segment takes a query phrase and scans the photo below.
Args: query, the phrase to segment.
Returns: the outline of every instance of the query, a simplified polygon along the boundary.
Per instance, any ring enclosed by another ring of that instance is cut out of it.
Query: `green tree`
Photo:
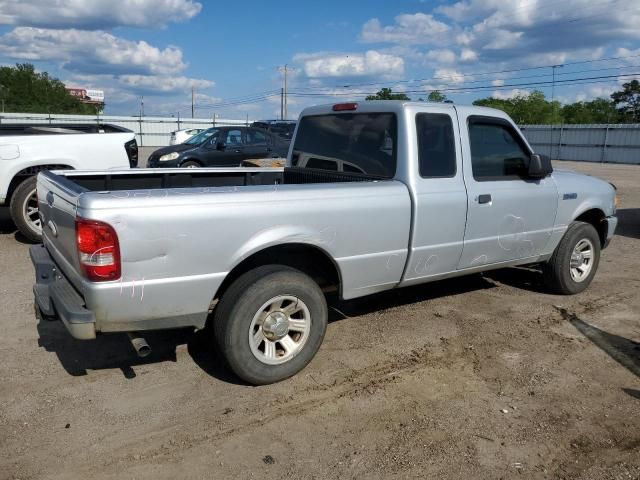
[[[365,100],[411,100],[406,94],[402,93],[393,93],[391,88],[383,88],[374,95],[370,95],[365,98]]]
[[[615,106],[625,120],[631,122],[640,122],[640,82],[637,80],[633,80],[623,84],[623,90],[613,93],[611,97]]]
[[[46,72],[36,72],[33,64],[18,64],[14,67],[8,66],[0,67],[0,101],[4,101],[4,107],[5,111],[32,113],[96,114],[95,107],[81,103],[79,99],[72,96],[67,92],[63,83],[56,78],[52,77]]]
[[[442,94],[439,90],[434,90],[429,93],[427,97],[427,101],[432,102],[436,102],[441,103],[446,101],[447,99],[446,95]]]
[[[520,94],[508,99],[500,99],[491,97],[474,101],[474,105],[496,108],[505,111],[517,124],[548,124],[561,122],[560,105],[558,101],[551,102],[547,101],[543,92],[535,90],[529,94]]]
[[[598,98],[591,101],[585,102],[577,102],[570,104],[564,105],[561,110],[561,115],[563,123],[570,124],[587,124],[614,123],[619,121],[619,114],[612,102],[604,98]]]

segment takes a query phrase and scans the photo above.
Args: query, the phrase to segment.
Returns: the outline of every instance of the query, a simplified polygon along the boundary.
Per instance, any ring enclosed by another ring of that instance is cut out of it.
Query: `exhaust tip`
[[[152,349],[145,339],[136,332],[129,332],[128,335],[131,344],[138,356],[142,358],[146,357],[151,354]]]

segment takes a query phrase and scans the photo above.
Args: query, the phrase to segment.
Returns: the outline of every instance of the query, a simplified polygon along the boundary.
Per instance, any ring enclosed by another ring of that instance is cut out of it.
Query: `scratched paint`
[[[415,265],[414,270],[416,274],[423,275],[428,273],[429,269],[433,267],[437,261],[438,257],[435,253],[426,258],[419,258]]]
[[[471,266],[482,265],[486,264],[488,260],[488,256],[485,254],[483,254],[473,259],[470,263]]]

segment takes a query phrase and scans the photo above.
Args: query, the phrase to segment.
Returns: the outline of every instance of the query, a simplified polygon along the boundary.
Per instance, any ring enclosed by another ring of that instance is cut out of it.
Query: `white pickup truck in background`
[[[36,174],[41,171],[70,169],[77,170],[120,170],[137,166],[138,158],[138,149],[134,133],[124,128],[106,124],[5,124],[0,126],[0,206],[10,206],[11,216],[18,230],[30,241],[39,242],[42,236],[36,193]]]

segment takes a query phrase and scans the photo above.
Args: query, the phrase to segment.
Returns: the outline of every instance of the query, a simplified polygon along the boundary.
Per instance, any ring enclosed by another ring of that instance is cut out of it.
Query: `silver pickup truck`
[[[534,153],[509,116],[497,110],[455,105],[387,101],[339,104],[309,108],[302,113],[292,141],[285,168],[180,169],[95,172],[40,172],[37,187],[44,243],[30,248],[36,272],[35,299],[41,316],[60,318],[76,339],[93,339],[98,332],[128,332],[139,354],[149,353],[143,331],[184,327],[202,329],[211,324],[212,342],[238,376],[255,385],[283,380],[301,370],[319,350],[327,324],[326,292],[333,291],[342,299],[351,299],[391,289],[513,265],[541,264],[549,290],[562,294],[573,294],[585,290],[595,275],[602,249],[607,245],[617,224],[615,187],[605,181],[567,171],[553,171],[548,157]]]

